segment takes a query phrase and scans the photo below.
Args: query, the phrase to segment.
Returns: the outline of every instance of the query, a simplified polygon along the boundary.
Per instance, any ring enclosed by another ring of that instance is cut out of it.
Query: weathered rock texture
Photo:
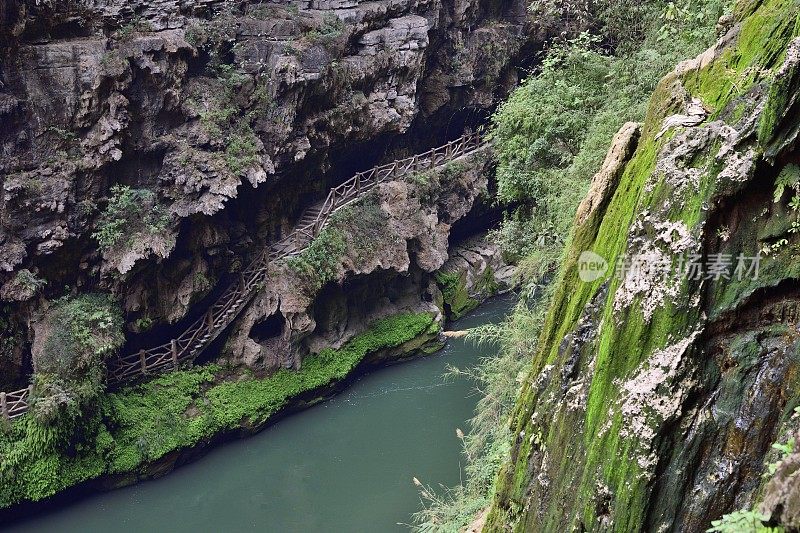
[[[442,293],[442,307],[449,319],[457,319],[475,308],[483,301],[495,295],[509,290],[513,285],[515,267],[505,261],[499,245],[492,241],[491,233],[472,237],[450,248],[450,257],[436,275],[437,282]]]
[[[800,452],[792,451],[776,463],[774,475],[764,489],[763,501],[758,508],[767,518],[770,524],[783,526],[787,531],[795,531],[800,530]],[[800,435],[796,434],[792,437],[793,448],[800,440]]]
[[[328,231],[344,240],[344,250],[334,266],[335,272],[324,286],[310,283],[305,273],[292,266],[292,260],[274,264],[263,290],[246,310],[234,327],[225,352],[230,363],[245,365],[257,371],[268,371],[281,367],[299,367],[303,355],[329,347],[338,347],[377,319],[404,311],[430,311],[444,319],[437,305],[439,291],[431,276],[448,261],[448,237],[451,224],[466,215],[479,196],[486,192],[491,158],[486,148],[427,175],[382,183],[362,200],[338,212]]]
[[[220,0],[129,2],[7,0],[0,7],[0,295],[4,302],[0,389],[24,380],[31,337],[27,323],[47,299],[62,295],[65,288],[111,292],[121,297],[131,333],[177,322],[265,242],[285,233],[302,208],[336,181],[380,161],[428,147],[459,134],[468,117],[489,110],[516,82],[522,47],[530,45],[523,1],[497,4],[481,0],[382,0],[367,2],[332,0],[272,4]],[[99,251],[94,237],[115,183],[152,193],[148,211],[158,215],[157,222],[123,229],[124,236]],[[24,268],[46,284],[18,290],[14,280]],[[403,135],[413,132],[414,144]],[[265,310],[276,304],[259,303]],[[419,259],[434,264],[438,258]]]
[[[645,120],[635,150],[613,150],[609,157],[620,169],[598,175],[592,198],[582,209],[537,352],[512,421],[513,455],[499,476],[496,497],[485,530],[552,531],[702,531],[723,514],[757,504],[765,457],[798,398],[800,287],[798,283],[798,213],[789,203],[800,189],[797,142],[800,125],[800,86],[798,1],[754,0],[737,3],[734,24],[716,45],[696,59],[682,63],[658,85]],[[646,266],[585,283],[579,278],[579,257],[584,250],[594,251],[614,266],[625,257]],[[749,259],[761,255],[757,277]],[[709,115],[698,116],[696,97]],[[699,276],[690,264],[704,265]]]

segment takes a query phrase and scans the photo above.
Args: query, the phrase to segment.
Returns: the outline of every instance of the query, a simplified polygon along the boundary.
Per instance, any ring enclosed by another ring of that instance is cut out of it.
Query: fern
[[[768,517],[754,510],[740,510],[725,515],[719,520],[712,521],[712,527],[707,530],[707,532],[730,533],[780,533],[784,530],[779,527],[770,527],[764,525],[764,521],[768,520]]]
[[[792,163],[785,166],[776,179],[774,193],[774,203],[778,203],[784,195],[786,188],[797,189],[800,184],[800,167],[796,164]]]

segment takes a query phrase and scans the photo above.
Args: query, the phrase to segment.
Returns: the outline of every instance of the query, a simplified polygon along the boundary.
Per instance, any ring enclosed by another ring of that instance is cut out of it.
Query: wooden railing
[[[32,386],[8,393],[0,392],[0,414],[6,421],[22,415],[28,410],[29,406],[28,402],[31,396]]]
[[[331,190],[323,202],[307,209],[297,227],[285,238],[267,247],[240,273],[238,281],[230,285],[202,317],[198,318],[178,337],[158,346],[111,359],[108,363],[108,383],[114,385],[173,369],[192,361],[224,331],[251,300],[264,281],[269,264],[280,259],[299,255],[326,226],[334,213],[362,197],[380,183],[435,168],[482,148],[486,144],[477,133],[472,133],[421,154],[376,167],[358,174]],[[2,415],[8,420],[27,412],[31,387],[10,393],[0,393]]]

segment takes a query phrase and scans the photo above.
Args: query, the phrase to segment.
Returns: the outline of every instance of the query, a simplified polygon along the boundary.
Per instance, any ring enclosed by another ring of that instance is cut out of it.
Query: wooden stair
[[[327,225],[335,212],[358,200],[380,183],[404,177],[413,173],[430,170],[470,154],[488,145],[478,134],[469,134],[424,153],[373,168],[357,174],[342,184],[332,189],[324,201],[314,204],[305,210],[289,236],[267,247],[242,271],[239,281],[229,286],[209,308],[204,316],[197,319],[178,337],[159,346],[114,358],[108,362],[108,381],[110,385],[121,384],[175,369],[184,364],[189,364],[229,326],[257,293],[266,276],[269,264],[284,258],[299,255]],[[28,411],[32,387],[8,393],[0,393],[0,415],[10,420]]]

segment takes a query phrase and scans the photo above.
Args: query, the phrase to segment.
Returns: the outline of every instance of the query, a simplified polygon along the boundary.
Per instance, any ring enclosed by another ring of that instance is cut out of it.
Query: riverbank
[[[299,371],[283,370],[266,377],[233,373],[215,364],[168,374],[143,384],[106,395],[98,413],[102,421],[93,446],[78,450],[44,449],[35,442],[39,435],[29,434],[25,418],[13,424],[8,434],[0,439],[0,451],[5,457],[26,456],[26,470],[31,476],[18,477],[22,483],[0,487],[0,519],[8,520],[38,512],[58,493],[65,493],[54,504],[94,491],[111,489],[162,476],[176,467],[194,460],[219,443],[255,433],[284,416],[315,404],[329,397],[370,366],[422,354],[429,354],[441,348],[440,326],[429,313],[404,313],[379,320],[338,350],[328,349],[307,360]]]
[[[10,524],[13,532],[53,531],[138,531],[159,529],[173,531],[250,530],[269,523],[271,529],[283,531],[402,531],[419,505],[419,497],[412,476],[434,485],[455,486],[461,477],[461,442],[456,436],[456,427],[466,430],[477,400],[471,381],[462,375],[443,379],[448,366],[471,367],[493,351],[461,339],[452,339],[442,351],[398,365],[360,366],[339,384],[346,389],[330,400],[292,416],[273,418],[260,434],[203,450],[203,459],[190,463],[162,478],[113,491],[55,500],[31,518]],[[514,306],[514,295],[493,298],[455,324],[460,330],[498,321]]]

